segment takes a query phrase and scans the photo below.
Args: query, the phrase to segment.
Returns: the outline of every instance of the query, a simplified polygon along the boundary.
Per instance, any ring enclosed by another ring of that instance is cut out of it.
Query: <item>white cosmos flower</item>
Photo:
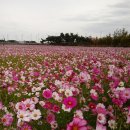
[[[43,101],[39,101],[39,104],[42,106],[46,105],[45,104],[45,102]]]
[[[31,96],[33,94],[31,93],[27,93],[28,96]]]
[[[65,95],[66,97],[73,96],[73,94],[71,90],[70,89],[66,89],[65,91]]]
[[[92,94],[96,92],[94,89],[91,89],[90,92]]]
[[[23,121],[28,122],[31,120],[30,116],[30,112],[28,111],[18,111],[17,113],[18,123],[20,123],[21,121],[25,122]]]
[[[57,92],[53,92],[52,96],[57,102],[59,99],[60,98],[58,93]]]
[[[115,129],[117,126],[117,125],[116,121],[112,119],[113,120],[109,120],[108,123],[108,124],[111,129]]]
[[[60,95],[56,92],[53,92],[52,95],[53,99],[54,98],[58,96]]]
[[[41,80],[41,77],[38,77],[38,80]]]
[[[52,129],[56,129],[58,126],[57,122],[56,121],[52,121],[54,122],[51,122],[51,127]]]
[[[77,117],[83,119],[83,114],[81,110],[76,110],[75,115],[74,113],[74,117]]]
[[[66,108],[66,107],[63,103],[62,108],[63,110],[69,112],[71,111],[71,108]]]
[[[117,87],[116,89],[117,91],[121,91],[125,90],[125,87]]]
[[[113,73],[113,71],[108,71],[108,77],[112,77]]]
[[[91,78],[89,74],[85,72],[80,72],[79,76],[80,80],[83,80],[81,81],[86,82],[87,81],[88,82]]]
[[[39,109],[34,109],[31,114],[30,117],[31,115],[31,119],[35,120],[39,120],[37,119],[41,118],[41,113]]]
[[[62,93],[64,92],[64,89],[60,88],[62,89],[58,89],[60,90],[57,92]]]
[[[41,91],[41,87],[37,87],[36,90],[37,91]]]
[[[39,100],[37,97],[32,97],[31,100],[35,103],[33,104],[37,104]]]
[[[101,108],[105,108],[104,104],[100,103],[98,103],[96,107],[96,108],[100,107]]]
[[[41,95],[39,94],[41,93],[37,92],[35,93],[36,97],[39,97]]]
[[[98,95],[96,91],[97,90],[92,89],[91,88],[90,93],[96,96],[97,95]]]
[[[25,80],[25,76],[21,76],[21,78],[24,82]]]
[[[32,83],[31,81],[27,83],[29,84],[27,85],[30,85],[31,87]]]
[[[55,80],[55,84],[56,86],[61,87],[62,86],[62,82],[58,80]]]
[[[33,87],[32,90],[33,93],[36,92],[37,88],[35,87]]]
[[[115,68],[115,65],[109,65],[109,69],[112,70]]]
[[[61,97],[59,97],[57,101],[60,102],[62,102],[63,98]]]
[[[39,87],[42,88],[46,87],[45,86],[43,82],[41,82],[40,84],[39,82]]]
[[[70,88],[71,91],[75,91],[75,88],[73,87]]]
[[[124,86],[124,82],[121,81],[119,84],[119,86],[123,87]]]

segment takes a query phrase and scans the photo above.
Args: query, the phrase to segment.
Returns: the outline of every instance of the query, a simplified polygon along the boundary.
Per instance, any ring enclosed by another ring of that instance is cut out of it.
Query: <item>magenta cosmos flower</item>
[[[75,107],[77,105],[77,101],[76,98],[72,97],[68,97],[64,99],[63,102],[63,103],[66,107],[67,108],[71,108],[71,109]]]
[[[55,121],[55,115],[53,113],[49,113],[46,118],[47,122],[51,124],[51,123]]]
[[[24,123],[20,129],[21,130],[32,130],[32,128],[29,124],[25,123]]]
[[[52,91],[50,89],[46,89],[44,90],[43,91],[42,96],[47,99],[52,98]]]
[[[78,118],[74,118],[72,122],[70,122],[67,126],[67,130],[87,130],[86,123],[87,125],[87,121],[83,119]]]

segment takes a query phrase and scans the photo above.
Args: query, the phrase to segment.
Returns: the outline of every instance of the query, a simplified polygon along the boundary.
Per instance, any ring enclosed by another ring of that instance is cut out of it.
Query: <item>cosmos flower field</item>
[[[130,130],[130,48],[102,48],[72,47],[27,45],[8,45],[2,46],[1,44],[0,49],[0,130]]]

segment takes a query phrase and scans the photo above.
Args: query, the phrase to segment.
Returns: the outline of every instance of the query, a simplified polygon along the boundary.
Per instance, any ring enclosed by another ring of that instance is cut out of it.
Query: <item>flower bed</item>
[[[0,46],[0,121],[0,130],[71,130],[109,130],[113,129],[118,130],[130,130],[130,49],[118,48],[95,48],[75,47],[31,46],[21,46],[13,45],[11,46]]]

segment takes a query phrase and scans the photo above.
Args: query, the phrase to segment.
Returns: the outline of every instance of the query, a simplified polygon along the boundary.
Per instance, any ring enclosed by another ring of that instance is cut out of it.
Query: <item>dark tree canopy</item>
[[[88,37],[79,36],[78,34],[68,33],[64,33],[66,34],[62,33],[58,36],[49,36],[45,39],[41,39],[41,43],[43,43],[43,44],[47,42],[49,43],[47,44],[54,45],[72,45],[70,46],[77,45],[86,45],[90,43],[92,39]]]
[[[94,37],[89,37],[79,36],[78,34],[68,33],[60,33],[60,35],[58,36],[49,36],[45,39],[41,39],[41,43],[44,44],[54,45],[58,45],[75,46],[102,46],[119,47],[130,47],[130,35],[124,28],[122,29],[118,29],[112,34],[107,35],[103,37],[97,38],[99,37],[93,38]]]

